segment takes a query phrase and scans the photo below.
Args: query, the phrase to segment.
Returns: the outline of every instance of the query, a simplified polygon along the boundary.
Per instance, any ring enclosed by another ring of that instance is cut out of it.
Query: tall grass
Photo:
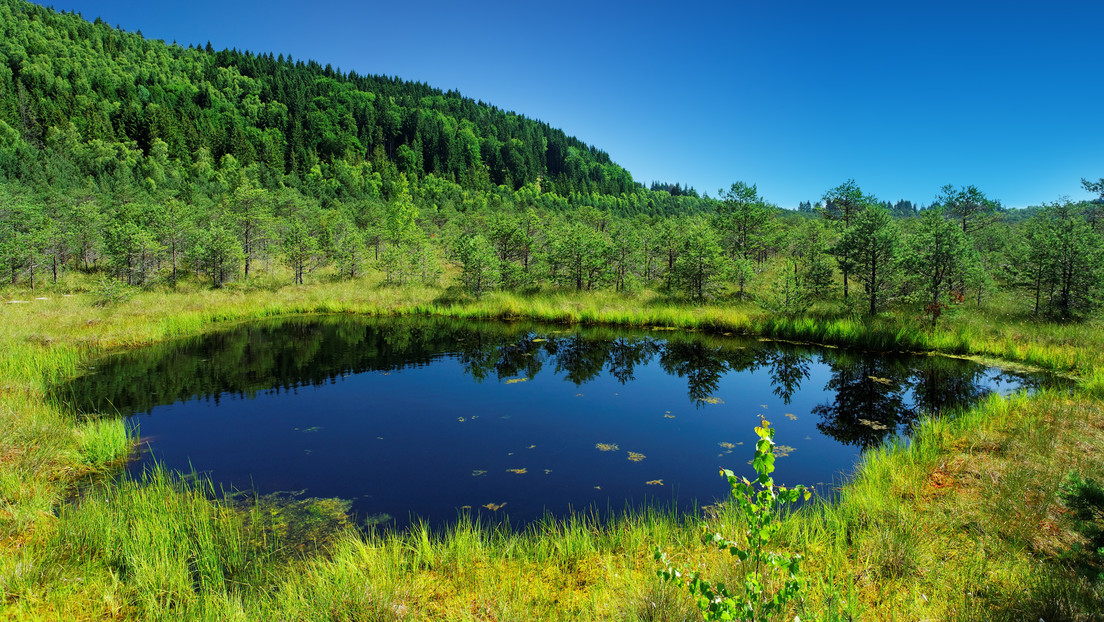
[[[696,306],[648,292],[640,294],[538,292],[527,296],[498,292],[477,299],[439,288],[386,288],[372,282],[328,283],[302,288],[260,284],[219,291],[142,292],[121,303],[96,308],[89,293],[0,308],[0,606],[9,617],[197,619],[689,620],[694,607],[655,579],[651,550],[657,545],[720,577],[726,559],[701,545],[700,534],[740,519],[727,511],[688,517],[654,508],[626,512],[613,519],[582,515],[546,520],[521,531],[462,517],[442,533],[419,527],[404,533],[341,531],[338,539],[300,548],[260,505],[220,503],[210,486],[154,470],[144,481],[97,482],[70,500],[86,474],[107,471],[133,442],[117,419],[77,420],[64,404],[46,400],[48,387],[82,372],[104,352],[208,331],[217,324],[303,313],[410,314],[467,318],[669,327],[874,349],[932,351],[1010,361],[1076,375],[1082,380],[1078,391],[989,399],[967,413],[919,424],[910,442],[867,452],[853,479],[832,499],[812,503],[785,519],[779,539],[807,558],[808,598],[794,612],[822,619],[1053,619],[1091,619],[1101,588],[1067,571],[1063,558],[1070,536],[1053,490],[1070,467],[1098,473],[1104,441],[1104,333],[1097,324],[1058,325],[985,311],[960,311],[935,330],[908,314],[864,318],[822,308],[804,317],[768,316],[748,301]]]
[[[83,461],[91,467],[103,469],[130,457],[135,435],[130,434],[125,420],[120,418],[90,419],[75,429],[77,450]]]

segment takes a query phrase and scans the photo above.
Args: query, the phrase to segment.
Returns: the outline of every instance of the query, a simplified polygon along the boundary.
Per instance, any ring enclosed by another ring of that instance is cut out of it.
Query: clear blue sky
[[[762,196],[785,207],[820,198],[826,190],[851,178],[878,198],[930,203],[943,184],[975,185],[1010,208],[1069,198],[1088,198],[1079,180],[1104,178],[1104,44],[1100,33],[1104,4],[1097,0],[1037,2],[826,2],[822,1],[638,2],[567,1],[555,3],[412,1],[375,2],[194,0],[189,2],[60,0],[51,5],[163,40],[286,54],[366,74],[392,75],[448,89],[546,122],[604,150],[642,182],[677,181],[713,194],[737,180],[757,184]]]

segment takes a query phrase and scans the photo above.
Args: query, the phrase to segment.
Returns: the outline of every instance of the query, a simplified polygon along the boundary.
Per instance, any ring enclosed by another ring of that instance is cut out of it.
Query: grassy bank
[[[457,317],[676,327],[887,350],[926,350],[1006,360],[1077,375],[1082,387],[1073,392],[989,400],[958,419],[923,423],[909,445],[873,451],[834,503],[817,502],[785,520],[780,546],[805,554],[808,592],[795,611],[805,619],[1096,619],[1102,593],[1093,559],[1058,493],[1070,470],[1104,481],[1104,393],[1104,339],[1099,324],[1051,325],[985,310],[961,311],[936,332],[906,314],[864,320],[824,309],[798,319],[767,316],[751,303],[692,306],[651,294],[491,294],[477,300],[444,289],[395,289],[359,282],[294,288],[271,285],[219,291],[144,292],[119,303],[97,307],[97,293],[5,292],[4,300],[23,299],[26,303],[0,305],[0,595],[4,613],[13,618],[48,619],[667,620],[697,619],[690,597],[658,582],[652,551],[657,545],[680,563],[734,580],[731,561],[701,544],[702,529],[729,531],[740,519],[725,511],[707,517],[682,517],[657,509],[605,523],[583,516],[517,531],[462,521],[444,534],[418,528],[404,535],[364,535],[341,525],[339,507],[310,509],[335,518],[304,534],[269,507],[211,500],[211,490],[171,474],[155,473],[144,482],[108,483],[104,476],[130,451],[125,429],[116,420],[81,420],[45,396],[51,383],[72,376],[103,352],[199,333],[225,323],[297,313],[430,314]]]

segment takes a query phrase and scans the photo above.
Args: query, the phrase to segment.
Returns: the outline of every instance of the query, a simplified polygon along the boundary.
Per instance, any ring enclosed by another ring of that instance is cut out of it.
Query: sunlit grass
[[[11,617],[226,619],[694,620],[692,603],[657,580],[650,551],[657,545],[682,561],[724,577],[726,558],[700,544],[702,530],[729,530],[741,520],[723,505],[715,515],[686,517],[656,508],[619,513],[617,518],[578,515],[515,529],[462,516],[439,533],[421,526],[402,533],[337,527],[337,534],[304,548],[255,506],[221,503],[209,485],[156,471],[142,482],[106,483],[103,476],[134,440],[117,418],[78,420],[65,404],[46,397],[50,386],[79,374],[103,352],[202,333],[221,324],[295,314],[435,315],[464,319],[519,319],[737,333],[868,349],[930,351],[992,359],[1076,375],[1081,383],[1075,392],[991,398],[962,415],[920,423],[909,442],[868,451],[851,481],[833,499],[814,501],[786,519],[779,540],[807,557],[808,596],[794,613],[821,619],[1090,619],[1102,589],[1064,562],[1075,541],[1054,490],[1070,469],[1103,478],[1100,453],[1104,445],[1104,334],[1098,321],[1056,325],[1021,314],[996,312],[1009,301],[956,310],[932,331],[924,318],[904,310],[873,318],[849,315],[824,304],[803,317],[768,316],[750,301],[729,300],[698,306],[647,291],[633,297],[607,292],[490,293],[478,299],[436,287],[389,288],[371,280],[292,287],[270,278],[215,291],[185,283],[179,292],[144,291],[115,306],[97,307],[78,279],[69,279],[68,290],[46,291],[47,300],[0,306],[0,607]],[[5,291],[2,300],[29,298],[20,292]],[[747,459],[735,448],[733,467]]]
[[[75,430],[77,452],[85,463],[95,468],[105,468],[129,457],[135,436],[128,432],[126,421],[120,418],[106,418],[89,420],[79,425]]]

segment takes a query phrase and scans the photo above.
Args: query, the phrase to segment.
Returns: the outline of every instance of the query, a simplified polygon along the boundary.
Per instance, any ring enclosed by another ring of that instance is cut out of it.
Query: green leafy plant
[[[763,418],[755,430],[758,437],[752,466],[759,476],[753,480],[738,476],[728,469],[720,471],[730,485],[733,503],[743,520],[743,538],[733,541],[720,533],[706,534],[706,541],[737,558],[744,573],[743,584],[731,589],[720,581],[711,582],[702,577],[700,573],[675,567],[664,552],[657,548],[654,556],[664,566],[657,574],[665,581],[682,585],[694,596],[706,620],[740,620],[749,621],[770,619],[783,613],[791,601],[799,597],[802,590],[800,564],[803,558],[799,553],[787,554],[769,550],[772,539],[780,527],[778,520],[784,505],[812,495],[805,486],[786,487],[776,486],[770,474],[774,471],[774,428]],[[778,584],[775,574],[781,575],[781,587],[772,590],[770,586]]]

